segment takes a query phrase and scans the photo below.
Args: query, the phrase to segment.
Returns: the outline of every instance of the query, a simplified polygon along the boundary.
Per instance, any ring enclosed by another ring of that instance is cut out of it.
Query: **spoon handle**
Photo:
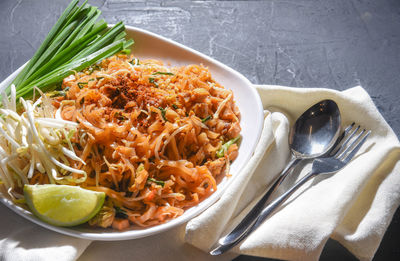
[[[271,187],[250,211],[238,225],[227,235],[219,240],[219,245],[227,245],[231,244],[236,241],[244,235],[249,228],[253,225],[257,218],[264,208],[267,201],[270,196],[283,181],[287,176],[292,168],[302,160],[293,156],[291,160],[288,164]]]

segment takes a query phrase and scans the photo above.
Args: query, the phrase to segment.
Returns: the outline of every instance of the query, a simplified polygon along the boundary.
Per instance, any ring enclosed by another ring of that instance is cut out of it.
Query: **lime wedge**
[[[77,186],[59,185],[24,185],[24,193],[27,204],[34,214],[42,220],[53,225],[60,226],[75,226],[86,222],[94,216],[96,215],[103,205],[105,197],[105,193],[83,189]]]

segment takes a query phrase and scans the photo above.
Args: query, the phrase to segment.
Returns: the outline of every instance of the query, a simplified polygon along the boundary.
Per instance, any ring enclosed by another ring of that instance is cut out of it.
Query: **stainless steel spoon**
[[[213,255],[217,255],[222,253],[221,247],[230,245],[230,247],[242,237],[252,226],[263,209],[269,197],[283,181],[287,176],[292,168],[302,160],[316,158],[326,154],[333,146],[338,139],[340,131],[341,119],[339,108],[335,102],[331,100],[323,100],[312,106],[299,117],[291,129],[289,135],[289,144],[292,154],[292,158],[286,167],[279,176],[272,186],[267,192],[246,216],[229,234],[219,240],[219,246],[209,253]]]

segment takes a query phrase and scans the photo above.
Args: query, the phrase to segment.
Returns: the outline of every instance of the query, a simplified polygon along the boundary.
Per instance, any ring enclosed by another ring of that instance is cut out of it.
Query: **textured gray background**
[[[192,1],[89,0],[90,4],[100,7],[107,22],[112,23],[122,20],[125,24],[140,27],[174,40],[195,49],[220,61],[242,73],[253,83],[277,84],[300,87],[323,87],[341,90],[361,84],[369,93],[385,118],[399,136],[400,130],[400,106],[397,106],[400,92],[400,1],[390,0],[335,0],[315,1],[307,0],[265,1]],[[69,0],[18,0],[0,0],[0,81],[30,58],[60,14],[68,4]],[[400,256],[400,211],[398,211],[376,255],[374,260],[397,260]],[[320,260],[355,260],[350,254],[336,242],[329,241]],[[235,260],[265,260],[258,258],[241,256]]]

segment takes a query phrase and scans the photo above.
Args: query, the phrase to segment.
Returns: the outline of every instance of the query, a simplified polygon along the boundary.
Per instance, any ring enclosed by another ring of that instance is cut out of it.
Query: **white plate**
[[[110,241],[140,238],[162,232],[184,223],[196,216],[206,209],[219,199],[222,193],[243,167],[248,161],[253,153],[260,136],[263,124],[263,109],[260,98],[252,84],[241,74],[221,63],[192,49],[170,40],[144,30],[129,26],[126,26],[126,31],[129,37],[135,40],[134,46],[132,47],[134,55],[140,59],[147,58],[152,58],[162,60],[166,65],[171,64],[171,66],[179,65],[198,64],[202,64],[208,67],[214,79],[225,87],[232,90],[236,101],[241,113],[242,140],[239,150],[239,156],[231,166],[231,177],[223,179],[218,185],[218,190],[208,198],[196,206],[189,209],[181,216],[164,224],[147,228],[136,228],[122,232],[109,229],[105,229],[93,228],[86,225],[70,228],[56,227],[43,222],[38,219],[28,211],[14,204],[6,198],[0,196],[0,201],[16,213],[37,224],[48,229],[64,234],[85,239]],[[23,66],[5,80],[0,85],[0,90],[3,90],[12,80],[22,68]]]

